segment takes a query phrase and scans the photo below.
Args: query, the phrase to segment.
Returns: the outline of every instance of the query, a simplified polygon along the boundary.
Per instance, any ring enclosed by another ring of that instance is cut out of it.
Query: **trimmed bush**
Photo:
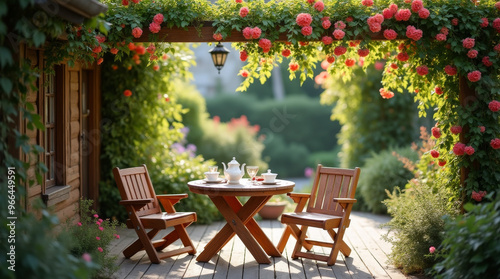
[[[438,274],[434,278],[441,279],[451,279],[500,278],[499,270],[500,264],[500,198],[497,194],[496,200],[478,205],[466,204],[465,208],[468,212],[466,215],[455,218],[448,216],[446,220],[444,239],[440,249],[444,251],[440,253],[444,256],[444,260],[436,265],[434,269]]]
[[[414,176],[412,172],[406,169],[401,161],[393,155],[393,151],[413,161],[417,160],[418,156],[415,151],[409,148],[400,148],[392,150],[386,150],[377,154],[373,154],[371,158],[366,159],[365,164],[361,167],[362,171],[359,180],[357,194],[363,198],[359,202],[364,202],[368,210],[374,213],[386,213],[388,208],[382,203],[387,197],[386,190],[392,191],[396,186],[404,187],[408,182]],[[357,206],[363,208],[360,204]]]

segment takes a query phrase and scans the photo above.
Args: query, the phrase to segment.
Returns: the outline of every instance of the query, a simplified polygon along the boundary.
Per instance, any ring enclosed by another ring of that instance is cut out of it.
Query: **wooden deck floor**
[[[391,248],[390,244],[381,239],[381,235],[387,232],[378,225],[388,221],[389,217],[357,212],[353,212],[351,225],[347,230],[344,239],[353,250],[350,257],[346,258],[340,253],[334,266],[330,267],[325,263],[307,259],[292,260],[290,256],[296,241],[291,237],[284,252],[282,257],[271,258],[271,264],[258,264],[236,235],[209,263],[197,262],[195,256],[185,254],[164,260],[159,264],[152,264],[142,250],[130,259],[125,259],[121,252],[129,244],[136,239],[135,231],[126,229],[120,230],[121,238],[113,242],[111,252],[118,255],[117,265],[119,265],[119,269],[115,274],[115,278],[230,278],[248,278],[252,279],[261,278],[349,278],[353,279],[370,278],[411,278],[404,275],[398,270],[388,264],[387,256]],[[207,243],[225,223],[219,222],[209,225],[192,225],[188,228],[188,232],[196,246],[199,254]],[[285,226],[278,221],[261,220],[259,224],[274,243],[277,244]],[[327,239],[328,235],[322,231],[310,229],[311,236]],[[326,253],[322,247],[314,247],[313,251],[320,253]]]

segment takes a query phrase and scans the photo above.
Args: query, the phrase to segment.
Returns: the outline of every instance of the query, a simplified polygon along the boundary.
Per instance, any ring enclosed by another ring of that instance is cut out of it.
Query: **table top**
[[[187,183],[191,192],[199,194],[205,194],[211,196],[265,196],[288,193],[292,191],[295,185],[296,184],[292,181],[276,179],[276,184],[264,184],[261,182],[254,182],[257,184],[252,184],[252,182],[247,179],[241,179],[239,184],[229,184],[224,181],[220,183],[212,183],[205,180],[198,180],[190,181]]]

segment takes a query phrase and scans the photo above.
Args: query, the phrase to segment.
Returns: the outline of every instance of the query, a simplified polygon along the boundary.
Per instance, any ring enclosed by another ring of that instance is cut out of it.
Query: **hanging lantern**
[[[230,51],[227,49],[219,42],[216,46],[209,51],[211,55],[214,65],[218,70],[219,75],[220,71],[223,67],[226,61],[227,57],[227,56]]]

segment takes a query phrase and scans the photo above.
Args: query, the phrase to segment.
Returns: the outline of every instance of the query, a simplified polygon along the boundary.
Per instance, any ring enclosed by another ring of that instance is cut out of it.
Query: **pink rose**
[[[103,231],[105,229],[103,227],[99,227],[99,230]]]
[[[389,40],[393,40],[397,38],[397,32],[392,29],[387,29],[385,30],[384,30],[383,34],[385,38]]]
[[[260,28],[258,27],[254,27],[252,30],[253,34],[252,32],[252,37],[253,39],[257,39],[260,38],[262,32]]]
[[[484,133],[485,131],[485,126],[478,126],[478,128],[479,128],[481,133]]]
[[[428,73],[428,67],[424,65],[420,66],[419,65],[416,69],[417,73],[418,74],[422,76],[427,75]]]
[[[82,223],[80,222],[77,223],[78,226],[82,226]]]
[[[395,14],[398,10],[398,6],[395,4],[391,4],[390,6],[389,4],[389,9]]]
[[[310,14],[306,13],[299,13],[301,14],[297,15],[296,22],[299,26],[303,27],[308,26],[312,23],[312,17]]]
[[[333,43],[333,38],[329,36],[323,36],[321,40],[325,45],[329,45],[329,44]]]
[[[375,69],[381,71],[379,70],[383,70],[384,66],[384,62],[378,61],[374,64]]]
[[[465,151],[465,144],[458,142],[454,145],[453,150],[454,154],[458,156],[464,155]]]
[[[490,142],[490,146],[494,149],[500,149],[500,140],[499,138],[494,138],[496,139],[492,139]]]
[[[482,19],[482,24],[481,22],[480,27],[484,28],[488,26],[489,25],[488,18],[482,18],[481,21]]]
[[[418,11],[418,13],[419,17],[423,19],[427,19],[430,15],[430,13],[428,9],[424,8],[422,8],[422,9]]]
[[[481,72],[477,70],[472,72],[471,72],[467,74],[468,79],[472,82],[476,82],[480,80],[481,78]]]
[[[500,28],[500,18],[497,18],[493,20],[492,27],[497,30],[499,30]]]
[[[245,78],[247,78],[249,76],[249,72],[246,70],[241,70],[240,73],[241,76]]]
[[[114,234],[114,235],[116,239],[120,239],[120,235],[116,234]]]
[[[214,40],[219,41],[220,41],[224,38],[223,37],[221,33],[217,33],[213,34],[213,36]]]
[[[152,33],[157,33],[161,30],[161,26],[158,24],[154,22],[152,22],[151,24],[150,22],[149,29]]]
[[[441,133],[440,128],[436,127],[433,127],[431,130],[433,136],[437,139],[441,137]]]
[[[160,13],[156,14],[153,18],[153,22],[154,22],[159,25],[161,25],[163,23],[164,19],[164,15]]]
[[[488,107],[492,112],[496,112],[500,110],[500,102],[496,100],[491,101],[488,105]]]
[[[494,6],[495,6],[498,11],[500,11],[500,1],[498,2],[496,2]]]
[[[445,34],[440,33],[436,35],[436,40],[441,41],[446,41],[447,37]]]
[[[244,18],[245,17],[248,15],[249,11],[248,7],[241,7],[239,13],[240,17]]]
[[[420,0],[413,0],[413,2],[411,4],[411,10],[416,13],[420,11],[423,7],[423,2]]]
[[[240,60],[243,61],[243,62],[247,60],[248,56],[247,52],[244,50],[242,51],[240,51]]]
[[[382,24],[375,23],[370,25],[369,24],[369,28],[371,32],[375,33],[380,32],[382,28],[381,25]]]
[[[496,45],[495,45],[494,49],[496,52],[500,52],[500,43]]]
[[[475,43],[475,39],[469,38],[465,38],[467,39],[462,40],[463,46],[465,48],[470,49],[474,47]]]
[[[98,218],[99,217],[98,214],[94,214],[93,216],[94,218]]]
[[[326,29],[330,28],[331,24],[330,20],[323,20],[322,22],[322,26],[325,30]]]
[[[460,126],[454,126],[450,127],[450,132],[453,134],[458,134],[462,132],[462,127]]]
[[[459,22],[458,18],[454,18],[451,20],[451,24],[455,26],[457,26]]]
[[[449,65],[448,65],[446,66],[445,66],[444,70],[448,75],[453,76],[457,74],[457,68],[453,66]]]
[[[397,11],[395,15],[395,19],[398,21],[408,21],[410,19],[411,15],[411,11],[408,9],[401,9]]]
[[[343,55],[347,50],[347,48],[343,46],[337,46],[336,48],[335,46],[334,53],[337,56]]]
[[[96,240],[100,240],[101,238],[98,236],[96,236]]]
[[[314,5],[314,7],[317,11],[322,12],[324,10],[325,6],[323,2],[321,1],[317,1]]]
[[[134,28],[133,28],[132,32],[132,36],[135,38],[140,38],[143,32],[141,28],[137,27],[136,27]]]
[[[468,51],[467,56],[472,59],[472,58],[476,58],[478,54],[478,51],[473,49],[472,49]]]
[[[485,195],[486,195],[486,191],[480,191],[478,192],[472,191],[471,198],[477,201],[478,202],[480,202]]]
[[[389,19],[393,17],[394,16],[394,12],[388,8],[384,9],[382,14],[384,17],[384,19]]]
[[[381,88],[379,91],[382,98],[386,99],[390,99],[390,98],[394,97],[394,93],[384,88]]]
[[[429,249],[429,251],[432,255],[435,251],[437,249],[433,246],[432,245]]]
[[[311,26],[304,26],[303,28],[302,26],[301,32],[303,36],[310,36],[312,34],[312,30],[313,31]]]
[[[270,50],[270,49],[272,46],[272,44],[270,40],[263,38],[264,39],[260,39],[258,44],[260,48],[261,47],[264,50]]]
[[[464,149],[465,153],[468,155],[473,155],[475,151],[475,149],[471,146],[466,146]]]
[[[449,29],[446,27],[442,27],[440,30],[440,32],[446,35],[450,34],[449,33]]]
[[[96,249],[100,252],[103,252],[103,248],[99,247]]]
[[[100,34],[98,35],[95,36],[95,37],[99,43],[104,43],[106,41],[106,37],[104,35]]]
[[[346,28],[346,24],[342,21],[337,21],[336,23],[335,21],[334,27],[337,29],[344,29]]]
[[[340,40],[344,38],[345,34],[345,32],[339,29],[337,29],[333,32],[333,36],[338,40]]]
[[[369,7],[373,5],[373,0],[362,0],[362,5]]]
[[[483,56],[482,63],[487,67],[489,67],[493,65],[493,63],[488,59],[490,59],[489,56],[485,56],[484,58]]]
[[[250,27],[245,27],[242,32],[243,35],[245,39],[252,39],[253,33],[253,29]]]

